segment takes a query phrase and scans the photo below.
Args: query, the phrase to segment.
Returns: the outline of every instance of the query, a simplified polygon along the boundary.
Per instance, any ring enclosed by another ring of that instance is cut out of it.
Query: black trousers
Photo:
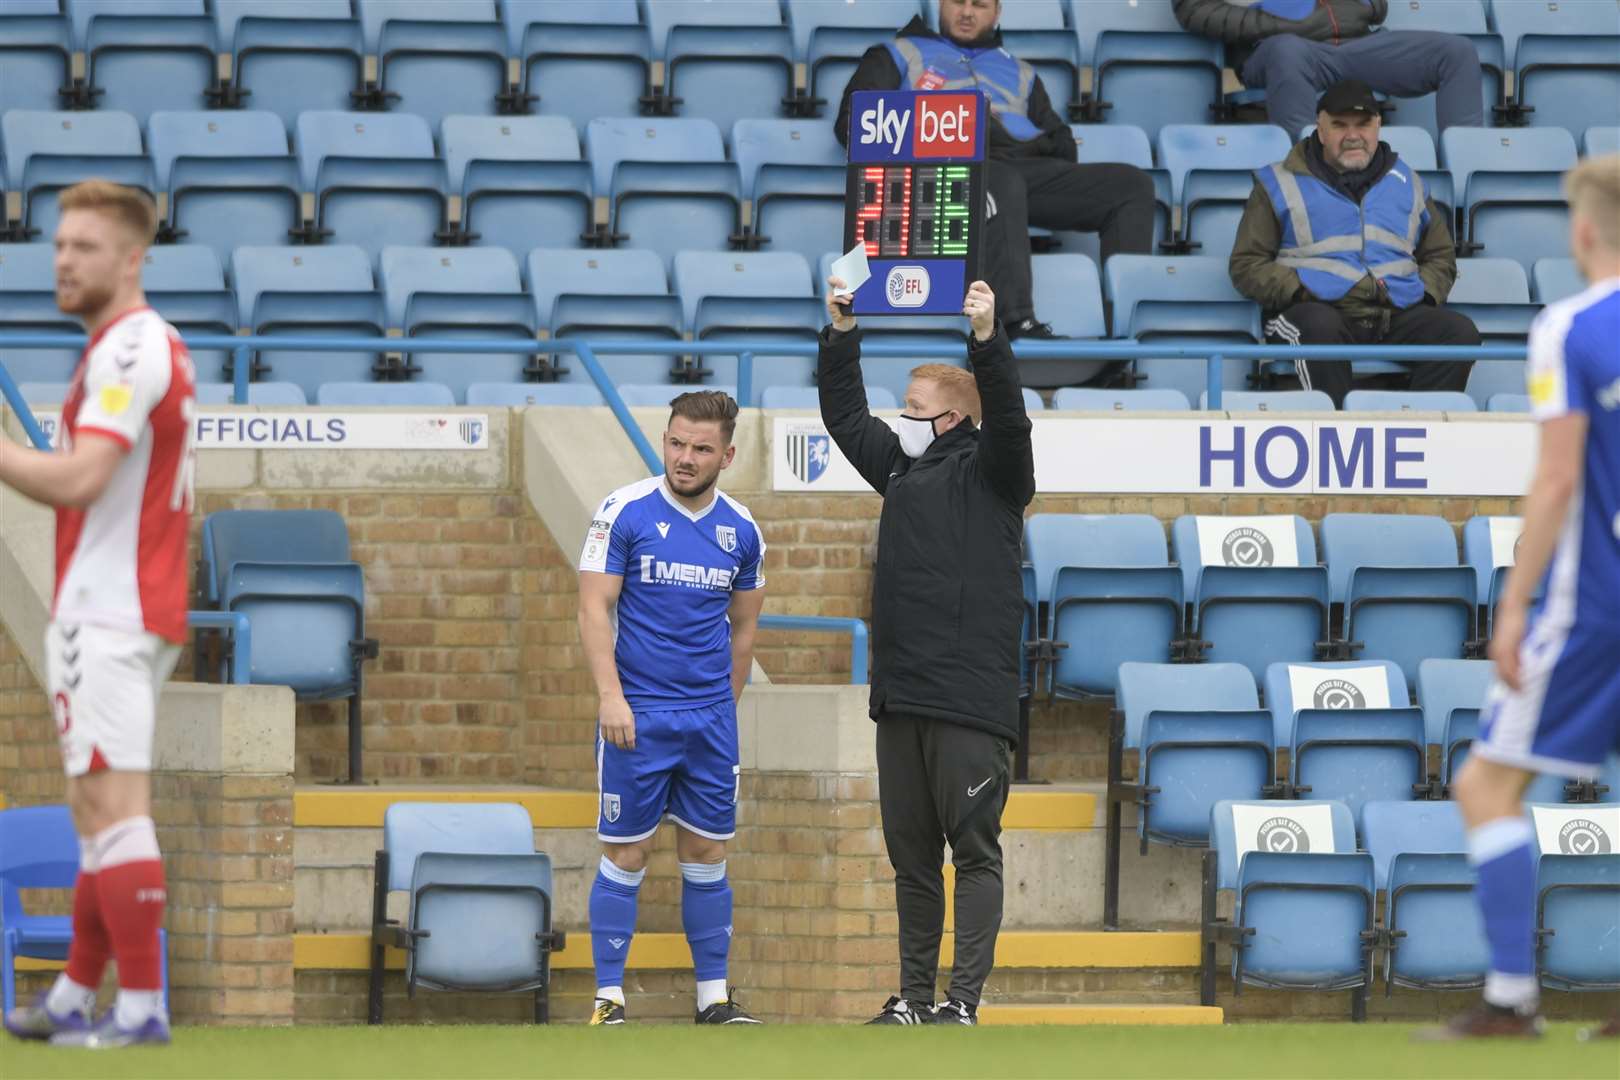
[[[943,847],[949,841],[955,872],[955,955],[949,996],[976,1007],[992,965],[1003,908],[1002,852],[999,843],[1002,812],[1009,792],[1012,744],[1005,738],[956,724],[904,714],[886,713],[878,723],[876,743],[882,823],[890,861],[895,871],[902,997],[912,1001],[934,1001],[940,945],[944,922]]]
[[[1385,329],[1377,319],[1365,322],[1346,319],[1338,309],[1326,303],[1310,301],[1296,304],[1265,322],[1264,329],[1268,344],[1323,345],[1478,345],[1482,340],[1473,322],[1461,313],[1423,303],[1392,313]],[[1351,363],[1347,361],[1295,361],[1302,388],[1322,390],[1332,398],[1336,408],[1342,408],[1345,395],[1351,388]],[[1416,391],[1464,391],[1472,361],[1418,361],[1410,365],[1409,389]]]
[[[1155,202],[1153,182],[1147,173],[1133,166],[1121,164],[1080,164],[1049,158],[1023,158],[993,161],[987,164],[987,190],[995,206],[987,225],[982,274],[997,298],[997,315],[1008,325],[1034,315],[1028,230],[1031,225],[1054,230],[1098,232],[1102,261],[1119,252],[1145,254],[1152,251]]]

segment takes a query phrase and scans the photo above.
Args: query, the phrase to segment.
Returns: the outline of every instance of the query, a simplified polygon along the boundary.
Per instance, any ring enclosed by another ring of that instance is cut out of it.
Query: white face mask
[[[927,450],[936,437],[934,421],[950,414],[948,410],[932,417],[916,417],[905,415],[899,416],[900,424],[897,431],[903,452],[911,459],[920,458]]]

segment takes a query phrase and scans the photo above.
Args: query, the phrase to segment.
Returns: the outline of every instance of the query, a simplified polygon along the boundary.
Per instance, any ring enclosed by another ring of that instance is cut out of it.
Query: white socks
[[[594,995],[598,999],[613,1001],[621,1006],[625,1005],[625,997],[622,986],[612,986],[608,987],[598,987]]]
[[[727,983],[726,978],[716,980],[699,980],[696,984],[697,1011],[701,1012],[713,1005],[722,1003],[728,1000]]]
[[[93,1017],[97,998],[97,988],[86,987],[72,981],[64,972],[58,976],[47,996],[46,1003],[46,1010],[54,1016],[62,1017],[76,1011],[82,1012],[88,1017]]]
[[[163,1013],[163,992],[159,990],[128,990],[120,989],[117,996],[115,1008],[117,1025],[126,1030],[132,1030],[143,1024],[150,1018]]]

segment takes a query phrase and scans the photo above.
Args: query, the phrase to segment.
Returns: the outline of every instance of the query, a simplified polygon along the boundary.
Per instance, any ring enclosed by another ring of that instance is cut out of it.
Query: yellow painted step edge
[[[980,1024],[997,1026],[1018,1025],[1152,1025],[1169,1026],[1220,1025],[1225,1021],[1221,1007],[1170,1005],[997,1005],[986,1004],[978,1012]]]
[[[369,936],[362,932],[345,933],[298,933],[294,935],[293,963],[296,970],[366,970],[369,966]],[[642,933],[633,938],[627,962],[629,967],[651,970],[687,970],[692,966],[689,949],[683,933]],[[589,969],[593,966],[589,933],[569,933],[564,949],[552,955],[552,966],[559,970]],[[404,952],[390,948],[385,959],[385,966],[393,971],[404,968]]]
[[[294,793],[294,825],[304,827],[381,827],[387,807],[396,802],[516,802],[525,807],[538,828],[587,828],[596,826],[597,796],[589,791],[543,791],[493,788],[451,789],[412,788],[404,790],[374,789],[356,790],[299,790]],[[1088,829],[1095,825],[1097,796],[1088,792],[1021,790],[1012,791],[1003,815],[1003,829]]]

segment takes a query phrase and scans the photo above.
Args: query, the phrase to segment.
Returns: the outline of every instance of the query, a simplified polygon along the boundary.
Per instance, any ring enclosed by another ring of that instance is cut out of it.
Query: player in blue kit
[[[1522,794],[1534,774],[1545,772],[1580,779],[1596,779],[1607,756],[1620,748],[1620,156],[1612,155],[1583,162],[1565,180],[1571,209],[1571,250],[1591,287],[1545,308],[1531,328],[1527,376],[1533,412],[1541,431],[1539,461],[1523,508],[1524,528],[1515,563],[1496,613],[1490,655],[1498,672],[1481,713],[1482,730],[1456,783],[1455,794],[1468,827],[1469,858],[1477,873],[1477,894],[1492,960],[1481,1006],[1456,1018],[1440,1033],[1446,1036],[1533,1036],[1541,1030],[1535,956],[1536,873],[1533,826],[1523,813]],[[1545,574],[1545,597],[1533,612],[1530,602]]]
[[[697,981],[697,1024],[759,1023],[732,1000],[726,980],[733,904],[725,863],[726,842],[734,835],[740,772],[735,704],[751,669],[753,640],[764,597],[764,538],[747,509],[715,487],[719,474],[732,463],[737,404],[724,392],[702,391],[677,396],[663,441],[665,473],[616,490],[601,503],[590,525],[579,569],[579,626],[599,702],[597,754],[600,797],[598,834],[605,847],[588,905],[598,989],[591,1024],[625,1023],[624,967],[635,928],[638,892],[657,829],[666,816],[676,823],[676,850],[683,879],[682,914]]]

